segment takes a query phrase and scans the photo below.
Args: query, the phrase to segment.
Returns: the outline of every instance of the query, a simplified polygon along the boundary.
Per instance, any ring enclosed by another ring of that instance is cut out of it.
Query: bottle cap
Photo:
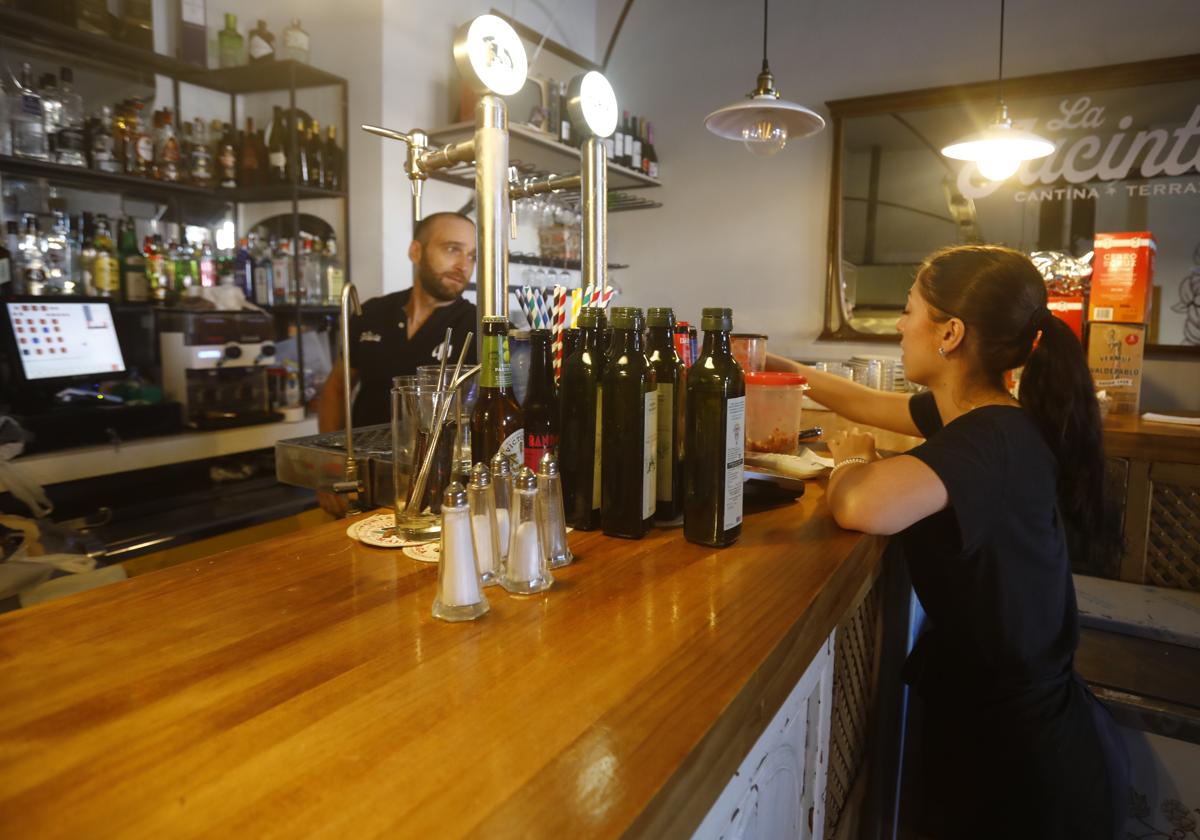
[[[468,489],[475,490],[485,489],[491,485],[491,477],[486,464],[479,462],[472,467],[469,480]]]
[[[733,312],[731,308],[721,307],[704,307],[702,311],[702,328],[706,331],[732,331],[733,319]]]
[[[517,476],[514,483],[515,489],[528,491],[537,489],[537,478],[534,472],[527,466],[523,466]]]
[[[673,309],[668,307],[652,307],[647,309],[646,323],[648,327],[673,327],[674,323],[674,316]]]
[[[453,481],[445,489],[442,500],[443,508],[448,507],[461,507],[467,504],[467,497],[466,492],[462,485],[457,481]]]
[[[558,468],[552,452],[545,452],[542,456],[539,462],[538,471],[538,476],[551,477],[558,476]]]
[[[623,329],[627,330],[639,328],[643,320],[642,309],[635,307],[614,307],[611,313],[611,324],[614,329]]]
[[[577,326],[580,328],[594,328],[598,326],[599,322],[599,314],[594,307],[582,307],[577,320]]]

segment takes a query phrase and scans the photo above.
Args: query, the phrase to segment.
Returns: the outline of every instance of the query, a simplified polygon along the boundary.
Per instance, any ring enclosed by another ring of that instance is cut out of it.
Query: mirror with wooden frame
[[[1200,355],[1200,56],[1196,55],[1010,79],[1004,81],[1004,95],[1015,125],[1036,132],[1057,145],[1052,156],[1026,163],[1006,181],[987,182],[971,163],[947,159],[938,151],[951,141],[985,126],[993,116],[997,93],[995,81],[828,102],[834,142],[824,340],[898,342],[895,326],[916,270],[926,255],[943,246],[973,242],[999,243],[1025,252],[1058,251],[1081,257],[1089,253],[1097,232],[1150,231],[1158,244],[1149,332],[1150,349]]]

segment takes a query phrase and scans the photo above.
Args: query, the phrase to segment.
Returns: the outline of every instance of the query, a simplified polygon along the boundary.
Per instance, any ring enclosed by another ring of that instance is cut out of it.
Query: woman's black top
[[[1122,773],[1122,749],[1114,723],[1072,670],[1079,632],[1076,602],[1064,530],[1057,504],[1057,461],[1034,422],[1021,407],[993,405],[976,408],[943,426],[932,392],[912,397],[909,412],[926,441],[908,453],[933,469],[948,491],[948,507],[911,525],[901,535],[912,582],[930,622],[907,661],[904,674],[924,702],[923,745],[927,808],[926,830],[935,836],[1114,837],[1126,794]]]

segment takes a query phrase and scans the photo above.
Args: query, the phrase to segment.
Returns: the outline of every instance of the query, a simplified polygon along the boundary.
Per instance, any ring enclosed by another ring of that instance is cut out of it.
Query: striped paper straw
[[[561,371],[563,352],[563,332],[568,312],[566,287],[559,285],[555,285],[554,290],[553,311],[554,319],[552,348],[553,352],[555,379],[559,377]]]
[[[583,297],[583,290],[579,289],[574,289],[570,291],[569,318],[569,328],[577,328],[577,322],[581,310]]]

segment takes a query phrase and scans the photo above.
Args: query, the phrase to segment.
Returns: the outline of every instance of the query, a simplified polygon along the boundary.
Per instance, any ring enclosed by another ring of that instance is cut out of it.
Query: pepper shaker
[[[441,547],[438,575],[437,595],[432,608],[433,617],[448,621],[466,621],[480,617],[489,611],[489,604],[483,592],[476,560],[470,511],[466,492],[460,483],[452,482],[443,493],[441,519]]]
[[[503,564],[500,584],[506,591],[516,594],[534,594],[548,589],[552,584],[553,580],[542,544],[536,513],[538,491],[536,475],[527,467],[522,467],[514,485],[513,514],[509,548],[506,560]]]
[[[472,468],[467,490],[477,562],[482,584],[486,586],[498,583],[501,564],[500,542],[498,532],[494,487],[486,465],[480,462]]]
[[[571,564],[574,558],[568,546],[565,517],[563,505],[561,477],[552,453],[548,452],[541,457],[537,474],[538,494],[538,520],[544,549],[550,568],[557,568]]]

